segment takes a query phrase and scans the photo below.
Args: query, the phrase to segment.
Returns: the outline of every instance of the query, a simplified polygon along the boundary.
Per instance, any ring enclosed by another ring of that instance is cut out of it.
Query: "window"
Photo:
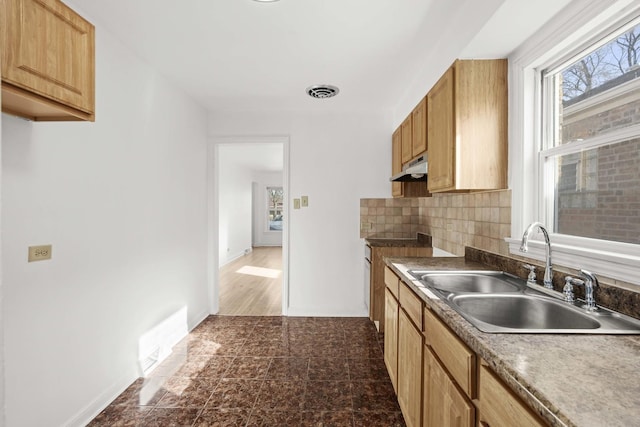
[[[522,233],[532,221],[542,221],[551,232],[554,264],[576,269],[585,268],[599,275],[640,286],[640,68],[637,63],[640,49],[640,0],[610,2],[589,1],[587,6],[581,2],[571,2],[559,13],[509,56],[510,103],[509,148],[509,183],[512,190],[512,237],[507,239],[511,254],[522,255],[519,249]],[[538,240],[531,242],[528,257],[544,261],[544,244]]]
[[[267,187],[266,191],[267,199],[267,215],[268,231],[282,231],[283,211],[283,187]]]
[[[640,63],[640,25],[636,20],[619,29],[569,60],[542,71],[542,115],[543,135],[540,155],[543,196],[546,223],[554,233],[625,243],[640,244]]]

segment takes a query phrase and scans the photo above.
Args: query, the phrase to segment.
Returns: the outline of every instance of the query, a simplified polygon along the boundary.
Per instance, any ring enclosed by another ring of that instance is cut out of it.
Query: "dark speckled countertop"
[[[417,233],[416,238],[395,239],[389,238],[378,238],[370,237],[364,239],[370,246],[375,247],[432,247],[432,240],[431,236],[421,233]]]
[[[491,366],[501,379],[537,413],[553,426],[640,426],[640,336],[536,334],[491,334],[481,332],[444,303],[405,274],[409,269],[492,269],[488,265],[462,258],[385,258],[386,263],[420,296],[427,306],[437,313],[462,340]]]

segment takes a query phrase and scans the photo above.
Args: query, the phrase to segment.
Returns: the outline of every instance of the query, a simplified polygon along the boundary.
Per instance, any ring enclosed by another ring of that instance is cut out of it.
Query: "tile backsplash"
[[[434,246],[459,256],[464,256],[466,245],[504,255],[509,255],[508,246],[504,239],[511,234],[511,189],[468,194],[435,194],[430,198],[360,199],[360,238],[415,238],[417,231],[432,235]]]

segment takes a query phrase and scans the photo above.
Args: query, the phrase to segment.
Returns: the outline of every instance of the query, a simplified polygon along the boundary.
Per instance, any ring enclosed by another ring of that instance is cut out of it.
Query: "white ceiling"
[[[478,0],[281,0],[274,3],[261,3],[250,0],[68,0],[72,5],[94,23],[107,29],[163,74],[174,81],[209,111],[324,110],[340,111],[393,109],[407,90],[407,82],[416,80],[423,58],[428,58],[432,46],[447,42],[437,37],[456,25],[455,14],[466,10]],[[476,46],[465,51],[466,58],[487,50],[487,43],[502,42],[490,51],[492,55],[506,55],[534,30],[538,22],[544,22],[563,0],[506,0],[510,5],[536,5],[527,9],[527,25],[510,25],[508,38],[500,37],[506,16],[482,29],[486,39],[475,37]],[[315,84],[331,84],[340,87],[340,94],[335,98],[320,100],[312,99],[305,94],[305,88]],[[490,15],[504,0],[483,0]]]

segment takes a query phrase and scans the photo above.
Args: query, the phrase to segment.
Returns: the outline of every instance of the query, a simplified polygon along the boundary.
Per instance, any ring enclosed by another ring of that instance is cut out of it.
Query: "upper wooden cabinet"
[[[412,112],[412,157],[415,157],[427,151],[427,97],[425,96]]]
[[[486,190],[507,188],[507,60],[457,60],[428,93],[427,133],[429,164],[428,186],[429,192],[441,192],[465,190]]]
[[[2,50],[2,111],[37,121],[93,121],[95,110],[95,54],[94,27],[59,0],[0,0],[0,46]]]
[[[401,125],[402,155],[402,162],[403,164],[411,160],[412,156],[412,115],[410,114],[403,122]]]
[[[392,138],[392,176],[397,174],[402,171],[402,128],[398,126],[398,129],[393,133]],[[403,184],[400,182],[392,182],[392,197],[403,197]]]

